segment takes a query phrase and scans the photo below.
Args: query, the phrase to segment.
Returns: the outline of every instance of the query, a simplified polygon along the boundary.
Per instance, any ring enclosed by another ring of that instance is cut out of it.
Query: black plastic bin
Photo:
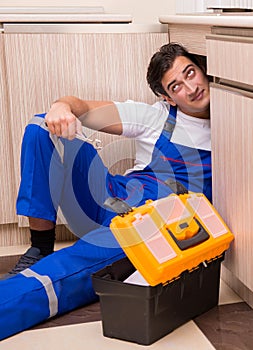
[[[182,273],[179,278],[172,281],[165,285],[160,284],[156,286],[143,286],[125,283],[123,282],[135,269],[128,258],[124,258],[108,266],[92,275],[93,286],[100,300],[103,330],[103,335],[107,337],[120,339],[138,343],[144,345],[149,345],[172,331],[184,323],[216,306],[218,302],[220,278],[220,268],[221,262],[224,258],[224,253],[223,255],[208,262],[200,265],[195,269],[189,272]]]

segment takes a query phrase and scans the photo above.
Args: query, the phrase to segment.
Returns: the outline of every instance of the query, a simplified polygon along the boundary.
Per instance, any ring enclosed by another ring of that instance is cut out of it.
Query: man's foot
[[[41,255],[40,249],[39,249],[35,247],[32,247],[28,249],[25,254],[21,256],[19,260],[13,269],[6,274],[1,277],[0,276],[0,280],[5,280],[10,278],[14,276],[27,268],[28,268],[33,265],[44,257],[45,256]]]

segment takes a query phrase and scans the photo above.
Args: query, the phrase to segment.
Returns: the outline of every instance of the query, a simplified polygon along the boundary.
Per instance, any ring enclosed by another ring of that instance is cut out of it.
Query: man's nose
[[[185,85],[186,89],[189,94],[194,94],[196,92],[197,88],[196,84],[193,83],[195,82],[189,81],[185,81]]]

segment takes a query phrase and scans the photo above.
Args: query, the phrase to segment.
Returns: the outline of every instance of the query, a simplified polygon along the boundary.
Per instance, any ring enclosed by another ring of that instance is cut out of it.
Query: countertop
[[[206,25],[216,26],[237,27],[246,27],[253,28],[253,13],[252,12],[248,13],[209,13],[189,15],[163,15],[159,16],[160,23],[167,24],[183,24]]]
[[[122,14],[88,13],[28,13],[0,13],[0,23],[36,23],[40,22],[47,23],[56,23],[56,22],[60,23],[64,22],[65,23],[128,23],[132,22],[132,15]]]
[[[105,13],[104,8],[100,6],[76,6],[46,7],[0,7],[0,23],[71,23],[128,23],[132,22],[132,16],[128,14],[111,14]]]
[[[96,33],[104,32],[108,33],[145,32],[167,32],[167,26],[158,22],[153,24],[141,24],[133,23],[132,15],[128,14],[117,14],[105,13],[103,7],[97,6],[92,7],[84,6],[82,7],[0,7],[0,32],[3,33],[91,33],[89,32]]]
[[[50,7],[42,6],[33,7],[23,6],[21,7],[0,7],[0,23],[36,23],[40,22],[47,23],[57,23],[61,22],[68,23],[95,23],[93,22],[102,23],[128,23],[132,22],[132,16],[127,14],[117,14],[105,13],[103,6],[54,6]]]

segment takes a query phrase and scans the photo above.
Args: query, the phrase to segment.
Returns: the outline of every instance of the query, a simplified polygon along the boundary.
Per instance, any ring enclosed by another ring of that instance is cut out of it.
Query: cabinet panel
[[[206,34],[211,34],[211,27],[203,25],[169,24],[168,29],[169,27],[169,38],[170,42],[176,42],[181,44],[187,48],[191,52],[195,54],[202,55],[206,55]]]
[[[229,80],[235,81],[238,83],[242,83],[246,84],[253,85],[253,72],[252,68],[253,56],[253,38],[249,38],[237,37],[221,35],[207,35],[207,72],[211,75]]]
[[[235,240],[227,254],[225,261],[225,266],[246,286],[253,292],[253,281],[252,277],[253,273],[252,259],[253,253],[253,222],[252,218],[253,208],[253,203],[252,199],[253,187],[252,171],[253,167],[253,140],[252,136],[253,124],[252,114],[253,106],[253,97],[243,96],[239,91],[226,90],[219,86],[214,84],[211,88],[211,112],[213,160],[213,201],[215,206],[230,228],[235,235]]]
[[[15,191],[18,187],[19,181],[19,154],[21,139],[25,125],[34,113],[41,113],[47,111],[53,101],[64,95],[75,95],[85,99],[107,99],[121,101],[131,99],[151,103],[155,102],[155,97],[146,83],[146,72],[148,63],[152,55],[160,46],[168,41],[168,33],[98,33],[94,34],[84,33],[82,34],[5,34],[5,49],[7,60],[7,75],[9,90],[11,94],[10,111],[10,121],[12,129],[12,139],[14,151],[15,181]],[[123,149],[129,151],[124,153],[123,166],[122,163],[122,147],[118,143],[113,152],[103,152],[102,156],[107,164],[113,167],[116,161],[122,170],[133,154],[133,142],[129,143]],[[103,136],[104,144],[110,144],[118,140],[116,136]]]
[[[4,49],[3,34],[0,34],[0,126],[0,157],[1,161],[0,170],[1,197],[0,204],[0,224],[5,224],[13,222],[17,222],[17,218],[15,214],[15,203],[16,195],[14,183],[13,160],[12,144],[11,133],[11,127],[9,107],[9,97],[7,91],[7,86],[5,72],[5,64]]]

